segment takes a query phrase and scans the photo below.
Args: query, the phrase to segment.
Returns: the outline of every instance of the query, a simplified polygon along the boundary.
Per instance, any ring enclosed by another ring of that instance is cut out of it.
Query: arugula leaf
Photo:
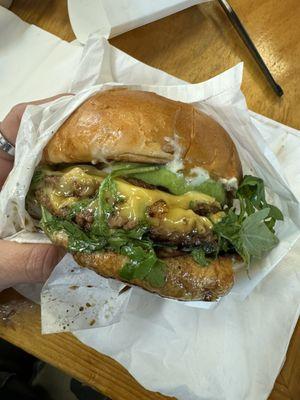
[[[265,224],[265,220],[269,214],[269,209],[266,208],[243,218],[241,223],[239,216],[230,210],[228,215],[220,222],[213,227],[214,231],[222,238],[230,242],[238,253],[249,266],[252,257],[261,257],[262,253],[270,250],[278,243],[278,239]]]
[[[165,279],[165,265],[162,261],[158,259],[154,251],[152,246],[148,243],[144,243],[138,242],[136,243],[132,242],[127,244],[120,249],[120,253],[128,256],[130,260],[123,267],[119,273],[120,277],[127,280],[138,279],[145,280],[149,282],[153,287],[160,287],[164,285]],[[147,248],[143,248],[141,244],[145,244],[143,245]]]
[[[113,235],[109,237],[108,238],[108,244],[111,249],[119,253],[120,253],[121,248],[127,244],[128,242],[128,238],[127,240],[126,236],[120,235]]]
[[[89,240],[83,239],[79,239],[69,235],[68,250],[72,252],[77,252],[92,253],[96,251],[102,250],[105,246],[106,242],[103,238],[99,238],[98,240],[87,239]]]
[[[238,189],[237,194],[240,194],[243,198],[251,200],[253,204],[253,205],[258,206],[261,204],[266,204],[264,184],[263,180],[257,177],[256,177],[249,175],[245,175]]]
[[[267,203],[265,196],[265,189],[263,180],[257,177],[254,177],[246,174],[237,191],[237,196],[240,201],[243,209],[244,207],[249,215],[253,213],[257,210],[260,210],[265,208],[269,208],[269,213],[268,218],[275,220],[283,220],[283,216],[281,211],[276,207]]]
[[[43,169],[39,167],[35,169],[35,171],[32,178],[30,186],[30,189],[36,189],[39,184],[44,178],[45,175]]]
[[[116,184],[111,175],[108,175],[102,182],[99,189],[98,193],[97,206],[95,211],[95,215],[94,222],[92,228],[92,233],[95,235],[101,236],[101,235],[105,236],[109,235],[110,230],[108,224],[108,219],[114,210],[114,207],[116,203],[123,201],[123,197],[119,193]]]
[[[274,246],[278,244],[279,240],[268,228],[265,223],[265,219],[269,214],[269,209],[265,208],[247,217],[243,222],[241,228],[241,239],[246,260],[248,259],[250,262],[250,255],[257,258],[261,257],[262,253],[271,250]]]
[[[233,209],[231,209],[226,217],[222,219],[219,223],[215,224],[213,227],[214,232],[218,234],[219,240],[219,251],[223,251],[227,252],[230,248],[230,244],[243,258],[247,263],[248,261],[244,255],[241,239],[241,224],[239,220],[239,216],[234,213]]]
[[[87,208],[89,207],[93,208],[92,207],[94,201],[95,200],[90,198],[87,198],[80,200],[75,203],[70,205],[68,211],[68,215],[66,216],[67,220],[71,221],[77,214],[83,211]]]
[[[106,244],[106,240],[102,237],[98,237],[95,239],[90,237],[84,232],[75,224],[66,220],[58,218],[54,216],[41,205],[42,215],[41,225],[45,233],[47,233],[50,237],[56,232],[63,231],[67,234],[68,238],[68,250],[72,251],[85,252],[90,253],[104,248]]]
[[[226,217],[224,218],[218,223],[214,225],[214,231],[218,233],[224,238],[230,241],[233,239],[238,238],[241,226],[239,222],[239,217],[231,208],[228,213]]]
[[[130,282],[133,278],[134,271],[136,267],[136,265],[135,264],[131,262],[127,262],[122,268],[119,272],[119,277],[123,279]]]
[[[235,213],[233,207],[224,219],[214,226],[214,232],[217,233],[219,240],[219,251],[226,251],[232,248],[242,257],[245,262],[249,265],[252,257],[261,257],[262,253],[270,250],[278,243],[278,239],[274,233],[274,227],[277,220],[283,220],[283,216],[280,210],[273,205],[268,204],[266,200],[264,183],[262,179],[248,175],[246,175],[240,185],[236,194],[239,201],[240,209],[239,214]]]
[[[269,212],[264,221],[267,228],[274,234],[274,227],[277,220],[283,220],[283,215],[279,209],[273,205],[267,203],[265,196],[265,190],[263,180],[259,178],[248,175],[246,175],[238,189],[237,194],[240,204],[241,211],[240,214],[240,221],[242,221],[246,213],[248,216],[260,210],[268,208]]]
[[[206,257],[205,252],[202,248],[198,248],[200,249],[196,249],[192,250],[191,254],[193,258],[199,265],[204,267],[209,265],[209,262]]]
[[[265,221],[266,226],[270,229],[270,231],[274,233],[274,227],[277,220],[283,220],[284,218],[282,212],[276,207],[272,205],[268,204],[269,212],[269,213],[266,220]]]
[[[283,220],[284,218],[282,212],[276,207],[272,205],[268,204],[269,212],[268,218],[271,218],[275,220]]]
[[[133,272],[133,278],[145,279],[150,272],[154,264],[156,263],[157,257],[155,253],[152,248],[147,245],[143,248],[140,242],[130,242],[121,249],[121,253],[127,255],[130,259],[130,263],[136,266]]]
[[[153,266],[150,272],[147,277],[147,280],[151,286],[156,287],[161,287],[165,284],[166,267],[164,262],[158,259],[157,260],[156,262]]]

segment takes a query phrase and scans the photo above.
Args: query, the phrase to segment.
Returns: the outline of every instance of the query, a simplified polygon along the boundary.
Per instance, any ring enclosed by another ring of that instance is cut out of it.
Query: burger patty
[[[71,192],[67,195],[82,198],[87,196],[91,196],[95,195],[100,186],[100,182],[94,182],[93,186],[89,188],[88,195],[87,190],[81,183],[74,179],[73,186]],[[220,209],[219,205],[215,203],[210,204],[202,203],[195,203],[193,206],[193,210],[197,215],[204,216],[218,212]],[[135,178],[126,178],[126,181],[134,185],[143,188],[153,190],[157,189],[157,187],[153,185],[147,183],[139,179]],[[44,178],[45,185],[53,188],[59,188],[60,176],[49,175]],[[151,208],[150,212],[156,213],[157,204],[154,204]]]
[[[163,200],[159,200],[147,207],[145,211],[150,223],[149,232],[150,237],[154,242],[167,245],[175,245],[177,251],[183,248],[189,248],[202,245],[212,245],[217,241],[211,229],[211,224],[206,217],[220,211],[220,207],[216,201],[209,204],[202,202],[193,203],[190,213],[180,214],[180,208],[175,217],[170,215],[173,209],[169,209],[167,203]],[[62,179],[63,175],[46,175],[41,185],[35,190],[34,194],[36,201],[58,217],[66,219],[70,219],[70,207],[78,201],[86,198],[92,201],[102,181],[92,180],[88,185],[84,185],[80,175],[73,174],[66,185],[66,180]],[[111,229],[119,229],[130,230],[136,228],[140,221],[124,214],[118,210],[118,205],[116,205],[116,209],[108,218],[108,224]],[[92,227],[94,220],[94,207],[83,208],[79,207],[72,217],[73,221],[84,230],[88,232]],[[134,178],[125,179],[133,185],[152,190],[156,187]],[[54,206],[52,195],[53,192],[57,194],[60,199],[66,199],[66,205]],[[74,197],[74,203],[67,201]]]
[[[174,245],[179,248],[192,247],[210,243],[210,244],[214,243],[216,239],[211,230],[208,229],[205,233],[199,233],[194,229],[188,232],[184,232],[166,229],[162,221],[164,216],[167,211],[167,207],[164,201],[160,200],[147,209],[147,213],[152,220],[161,221],[154,226],[150,226],[150,238],[155,242],[163,244]],[[35,190],[35,196],[38,202],[47,209],[54,215],[61,218],[67,218],[70,211],[67,207],[56,209],[53,208],[49,197],[43,189]],[[119,214],[115,213],[108,218],[108,224],[111,229],[115,229],[120,228],[126,230],[130,230],[136,228],[139,222],[123,217]],[[74,218],[74,222],[79,226],[86,231],[90,230],[94,221],[94,209],[87,208],[76,212]]]
[[[160,223],[150,227],[150,236],[153,241],[168,244],[172,244],[176,245],[180,247],[188,247],[199,246],[205,242],[209,243],[215,241],[216,239],[210,229],[208,229],[203,233],[200,234],[196,229],[194,229],[188,232],[184,232],[167,230],[163,223]],[[147,213],[149,217],[157,221],[163,221],[168,212],[168,208],[166,203],[162,200],[155,202],[151,207],[148,208]]]
[[[216,238],[209,230],[206,235],[201,235],[194,231],[187,234],[178,231],[173,232],[169,232],[162,228],[152,228],[150,230],[150,238],[157,243],[175,245],[180,248],[199,246],[213,246],[216,242]],[[136,229],[137,223],[121,217],[120,215],[109,217],[108,221],[109,227],[113,229],[120,228],[127,230]],[[87,209],[76,214],[75,219],[76,224],[77,224],[86,231],[90,231],[94,218],[93,211]],[[168,248],[165,257],[182,255],[186,253],[178,249]]]
[[[218,205],[212,204],[198,203],[194,205],[193,210],[195,213],[201,216],[206,216],[210,214],[214,214],[220,211],[220,207],[216,206]]]
[[[51,187],[53,188],[57,187],[57,184],[58,186],[60,180],[60,176],[55,176],[49,175],[51,176],[46,176],[44,179],[44,181],[46,185]]]
[[[68,214],[68,208],[64,208],[56,209],[53,206],[47,193],[42,189],[37,189],[34,194],[36,199],[38,203],[47,209],[52,214],[58,216],[56,217],[66,218]]]
[[[135,178],[126,178],[126,181],[134,185],[142,188],[151,189],[156,189],[156,186],[147,183],[139,179]],[[74,179],[73,184],[73,189],[71,194],[77,197],[81,197],[85,196],[86,188],[83,187],[79,182]],[[60,176],[56,176],[50,175],[44,178],[44,182],[45,182],[47,186],[54,188],[58,186],[60,180]],[[93,186],[93,193],[89,193],[89,195],[91,195],[95,194],[98,189],[100,185],[100,181],[99,184]]]
[[[215,242],[216,241],[215,237],[210,230],[205,236],[200,234],[196,231],[192,231],[187,234],[176,231],[172,232],[168,232],[162,228],[150,228],[150,238],[155,242],[167,244],[172,244],[181,247],[191,247],[203,245],[207,243]]]
[[[80,198],[84,198],[88,196],[93,196],[97,191],[99,189],[100,183],[95,180],[94,179],[92,185],[85,185],[81,182],[75,179],[74,179],[72,183],[72,187],[68,189],[68,193],[65,193],[69,196],[72,196]],[[47,186],[53,188],[60,188],[60,181],[61,177],[59,176],[55,176],[49,175],[44,178],[44,181]]]
[[[151,239],[155,242],[174,245],[181,247],[189,247],[198,246],[202,244],[207,243],[215,242],[215,237],[209,229],[205,234],[199,234],[195,229],[187,233],[186,232],[174,231],[167,230],[161,223],[159,226],[155,227],[151,226],[149,231]],[[108,220],[109,227],[113,229],[116,228],[121,228],[127,230],[134,229],[138,225],[136,221],[131,221],[119,215],[114,215],[116,216],[111,216]]]
[[[94,214],[93,210],[89,209],[84,209],[86,210],[79,211],[75,216],[75,220],[76,224],[83,228],[84,230],[89,231],[91,228],[94,221]]]

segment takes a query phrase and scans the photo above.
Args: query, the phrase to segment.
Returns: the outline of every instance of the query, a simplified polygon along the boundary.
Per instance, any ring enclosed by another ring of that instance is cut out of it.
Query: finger
[[[13,162],[10,160],[2,159],[4,160],[0,160],[0,191],[7,177],[13,166]]]
[[[35,101],[22,103],[15,105],[0,124],[0,129],[4,136],[10,143],[15,144],[16,136],[17,135],[20,123],[25,110],[28,105],[37,105],[46,103],[57,99],[64,96],[70,96],[70,93],[64,93],[58,95],[43,99]]]
[[[45,282],[53,269],[61,259],[65,253],[65,251],[57,246],[40,244],[21,244],[8,241],[0,240],[0,251],[1,255],[0,264],[0,279],[1,287],[9,287],[19,283],[30,283]]]
[[[43,99],[35,101],[22,103],[15,105],[0,124],[0,130],[6,139],[11,143],[15,145],[16,138],[21,120],[27,105],[36,105],[46,103],[54,100],[61,97],[65,96],[74,95],[69,93],[65,93]],[[10,171],[13,166],[13,157],[12,157],[0,149],[0,162],[4,160],[11,163],[6,165],[6,171]],[[2,162],[0,168],[1,173],[0,178],[0,188],[4,182],[3,176],[5,176],[2,170]],[[11,167],[7,168],[8,165]]]

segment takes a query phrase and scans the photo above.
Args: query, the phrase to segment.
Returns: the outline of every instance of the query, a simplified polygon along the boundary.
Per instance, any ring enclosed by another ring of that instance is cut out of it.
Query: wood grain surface
[[[300,90],[299,58],[300,54],[300,0],[230,0],[232,4],[276,79],[286,94],[280,99],[273,93],[260,71],[217,3],[213,2],[194,7],[122,35],[111,40],[112,44],[138,59],[152,66],[159,68],[188,81],[195,82],[206,80],[243,60],[245,64],[243,89],[249,108],[264,115],[294,127],[300,129],[300,114],[299,110]],[[0,336],[102,392],[114,400],[151,399],[166,399],[166,397],[146,391],[130,376],[126,370],[113,360],[90,349],[82,344],[70,334],[49,335],[41,336],[40,331],[40,308],[18,295],[11,289],[0,294]],[[11,10],[27,22],[32,23],[68,41],[75,39],[69,22],[65,0],[14,0]],[[300,324],[298,323],[289,348],[286,361],[269,399],[274,400],[300,399]]]
[[[37,357],[64,371],[73,377],[100,391],[114,400],[160,400],[168,398],[146,390],[139,385],[128,373],[125,369],[112,359],[93,350],[87,347],[76,339],[73,335],[67,333],[46,335],[40,335],[41,326],[40,323],[40,307],[26,299],[12,290],[7,290],[2,293],[0,299],[0,337],[27,351]]]

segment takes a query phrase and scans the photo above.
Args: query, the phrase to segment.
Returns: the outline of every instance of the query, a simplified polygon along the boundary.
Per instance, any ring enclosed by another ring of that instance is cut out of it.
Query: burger
[[[226,131],[214,120],[191,105],[171,100],[150,92],[124,89],[116,89],[99,92],[88,99],[64,122],[44,149],[42,160],[34,173],[27,199],[27,208],[32,217],[39,220],[39,226],[53,243],[68,250],[80,266],[89,268],[106,278],[113,278],[166,297],[185,301],[196,300],[212,301],[228,293],[234,284],[233,262],[243,260],[247,269],[252,258],[259,258],[278,243],[274,230],[276,221],[284,218],[280,210],[266,201],[264,184],[261,179],[248,175],[243,177],[241,162],[234,143]]]

